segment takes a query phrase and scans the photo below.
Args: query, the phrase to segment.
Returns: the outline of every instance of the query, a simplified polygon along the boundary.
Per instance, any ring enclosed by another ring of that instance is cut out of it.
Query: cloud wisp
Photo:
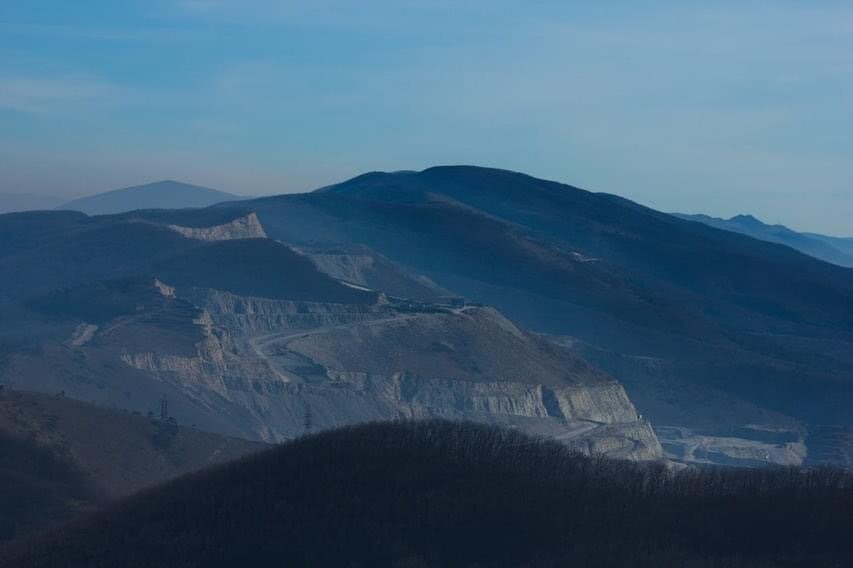
[[[77,111],[83,105],[115,105],[132,97],[132,90],[99,79],[75,77],[0,76],[0,108],[23,113],[43,115]]]

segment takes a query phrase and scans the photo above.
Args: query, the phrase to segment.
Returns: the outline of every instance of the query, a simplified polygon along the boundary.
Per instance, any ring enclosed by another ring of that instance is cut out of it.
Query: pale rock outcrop
[[[206,336],[192,357],[143,352],[123,353],[123,361],[177,387],[209,411],[230,417],[233,433],[267,441],[283,441],[305,433],[306,415],[310,414],[313,427],[318,429],[374,420],[438,417],[498,424],[561,441],[584,452],[634,459],[657,459],[663,452],[649,424],[640,419],[621,385],[609,378],[568,381],[546,380],[546,385],[532,377],[521,379],[466,375],[465,379],[406,371],[377,373],[355,368],[337,368],[334,356],[318,361],[290,343],[307,346],[315,335],[322,346],[327,334],[340,329],[362,331],[367,327],[372,338],[386,326],[400,325],[405,316],[404,328],[421,325],[412,314],[399,314],[388,306],[362,306],[267,300],[205,290],[178,290],[205,311],[196,321]],[[525,341],[535,341],[491,309],[477,308],[469,314],[448,312],[423,314],[423,324],[437,340],[473,324],[516,344],[523,353]],[[410,357],[405,366],[417,371],[419,360]],[[372,360],[389,356],[386,352],[367,354]],[[468,356],[456,345],[452,358]],[[472,348],[473,363],[481,356]]]
[[[175,225],[167,225],[168,228],[188,238],[207,241],[217,241],[256,238],[266,238],[267,236],[262,226],[255,213],[249,213],[249,214],[224,224],[210,227],[187,227]]]

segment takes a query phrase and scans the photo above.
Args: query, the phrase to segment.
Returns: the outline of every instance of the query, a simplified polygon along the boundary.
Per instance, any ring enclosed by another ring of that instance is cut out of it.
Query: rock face
[[[812,444],[819,445],[821,436],[816,436],[802,424],[783,415],[755,407],[719,391],[693,390],[678,385],[673,378],[696,371],[688,367],[679,368],[671,362],[659,358],[628,356],[597,348],[575,338],[550,336],[550,340],[565,347],[609,373],[620,378],[637,406],[654,409],[656,417],[655,430],[667,458],[688,463],[711,463],[751,467],[768,464],[787,465],[800,465],[807,461],[811,462]],[[700,421],[693,419],[694,427],[680,426],[686,422],[685,409],[703,402],[719,409],[714,420]],[[835,463],[845,463],[842,458]]]
[[[564,349],[518,328],[492,308],[470,306],[454,309],[392,301],[352,304],[278,300],[245,296],[207,289],[174,287],[154,278],[144,285],[98,286],[49,301],[55,322],[40,344],[0,357],[3,382],[11,387],[52,393],[145,413],[158,410],[160,400],[168,400],[170,414],[181,424],[193,424],[204,430],[275,443],[315,430],[368,421],[437,417],[497,424],[561,441],[582,451],[629,459],[656,459],[663,453],[651,426],[640,418],[621,385]],[[90,303],[109,293],[113,303],[97,311],[75,309],[83,299]],[[60,317],[66,302],[76,310]]]
[[[340,246],[336,247],[300,247],[300,252],[308,256],[321,271],[339,280],[382,291],[392,296],[422,301],[435,301],[441,298],[454,295],[449,291],[442,288],[425,276],[408,271],[367,247],[361,246]]]
[[[658,458],[662,451],[649,424],[641,420],[619,383],[572,353],[516,326],[495,309],[467,304],[460,298],[441,298],[443,291],[369,250],[326,255],[325,266],[282,243],[267,238],[253,213],[215,208],[210,210],[142,211],[104,218],[73,214],[21,215],[0,219],[0,260],[23,279],[8,278],[0,286],[0,293],[18,304],[0,307],[0,381],[15,388],[45,392],[141,412],[158,411],[163,400],[180,424],[195,424],[201,429],[263,441],[281,441],[317,429],[367,421],[435,417],[496,423],[561,440],[584,451],[638,459]],[[329,275],[345,273],[348,283]]]
[[[521,331],[493,309],[476,307],[403,313],[390,304],[372,306],[281,301],[243,297],[217,291],[193,289],[179,292],[202,309],[195,321],[204,334],[195,354],[167,354],[129,348],[120,356],[125,363],[175,387],[212,412],[231,417],[232,433],[273,442],[293,438],[310,430],[376,420],[438,417],[501,424],[534,434],[556,438],[583,451],[633,459],[656,459],[663,454],[650,425],[640,419],[621,385],[563,350]]]
[[[255,238],[264,238],[267,236],[255,213],[251,213],[247,215],[224,224],[210,227],[188,227],[176,225],[168,225],[168,228],[188,238],[207,241],[216,241]]]

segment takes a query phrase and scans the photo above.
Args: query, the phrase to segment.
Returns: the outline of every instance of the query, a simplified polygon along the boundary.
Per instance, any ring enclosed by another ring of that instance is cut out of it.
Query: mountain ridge
[[[812,421],[851,422],[846,400],[853,404],[853,270],[823,262],[789,247],[679,219],[611,194],[593,192],[515,172],[468,166],[440,166],[417,172],[372,172],[310,193],[270,197],[240,204],[255,211],[269,236],[300,246],[363,245],[463,297],[494,306],[522,326],[547,335],[569,336],[613,354],[596,358],[596,363],[625,384],[630,396],[654,403],[638,409],[658,426],[679,425],[708,437],[729,435],[713,426],[726,421],[754,424],[773,416],[787,415],[772,427],[791,428],[793,439],[803,435]],[[643,360],[665,359],[650,381]],[[671,443],[685,447],[703,440],[690,434]],[[706,407],[701,400],[720,400],[720,406]],[[744,451],[751,452],[752,441],[744,439]]]
[[[831,469],[804,470],[785,468],[746,471],[729,468],[671,470],[660,464],[640,464],[584,457],[554,442],[529,437],[512,430],[444,421],[369,424],[313,434],[232,463],[189,476],[119,502],[114,508],[0,550],[0,561],[11,568],[83,568],[95,557],[101,564],[128,568],[166,565],[185,568],[249,565],[420,567],[445,566],[634,566],[660,568],[694,566],[839,566],[850,556],[851,475]]]
[[[92,215],[116,214],[141,209],[173,209],[206,207],[220,202],[241,200],[240,196],[205,187],[172,180],[162,180],[140,185],[117,189],[82,197],[72,200],[59,207],[59,209],[76,210]]]
[[[770,225],[749,214],[740,214],[727,219],[719,218],[701,214],[691,214],[673,213],[673,215],[685,220],[699,222],[720,229],[743,234],[761,240],[785,245],[815,258],[844,267],[853,268],[853,239],[834,237],[812,233],[798,232],[780,224]]]
[[[105,217],[61,216],[54,227],[40,214],[0,217],[0,234],[31,225],[33,250],[59,264],[76,250],[132,228],[145,239],[115,258],[128,267],[125,274],[94,265],[86,278],[116,278],[145,270],[205,314],[201,326],[184,321],[177,326],[205,336],[200,348],[164,357],[141,344],[121,357],[138,372],[189,384],[211,383],[232,398],[228,411],[257,436],[262,412],[243,416],[245,399],[277,392],[300,393],[299,403],[276,415],[277,430],[262,436],[288,436],[299,427],[300,404],[323,405],[327,414],[350,413],[350,418],[402,413],[464,412],[462,407],[484,408],[486,420],[506,420],[505,410],[536,431],[553,431],[555,417],[561,420],[550,391],[534,392],[530,383],[504,380],[488,385],[482,370],[491,368],[474,342],[441,342],[441,334],[492,333],[501,327],[496,317],[477,318],[488,304],[517,324],[595,364],[627,387],[627,400],[641,400],[638,410],[666,434],[670,457],[692,459],[724,453],[723,461],[799,463],[808,458],[807,439],[848,426],[853,393],[853,272],[806,256],[788,247],[682,220],[616,196],[492,168],[455,166],[389,173],[372,172],[311,193],[276,196],[201,209],[140,211]],[[334,296],[289,298],[274,290],[296,280],[290,271],[301,250],[312,268],[342,278],[349,295],[376,298],[359,306],[325,302]],[[373,407],[351,408],[322,388],[329,379],[357,393],[382,393]],[[363,345],[369,352],[386,352],[396,338],[412,339],[394,357],[364,359],[344,346]],[[601,394],[588,417],[614,403],[630,414],[621,393]],[[114,346],[115,337],[96,331],[85,349],[103,342]],[[386,284],[403,294],[423,295],[426,301],[380,294]],[[217,236],[244,233],[268,238],[213,241]],[[255,224],[213,231],[244,217]],[[440,382],[466,376],[471,366],[478,381]],[[244,384],[242,374],[251,372],[263,380]],[[441,388],[463,401],[449,405]],[[576,393],[559,391],[566,401],[578,400]],[[656,443],[646,434],[638,434],[652,450]],[[444,291],[458,298],[442,306]],[[629,438],[644,428],[635,420]],[[340,356],[329,355],[334,345],[341,345]],[[112,244],[98,258],[111,258]],[[296,382],[282,388],[282,376]],[[848,455],[845,448],[824,455]]]

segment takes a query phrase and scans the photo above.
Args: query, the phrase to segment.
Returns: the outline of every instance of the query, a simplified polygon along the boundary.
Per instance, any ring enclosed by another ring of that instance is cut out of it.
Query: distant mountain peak
[[[727,219],[700,214],[685,214],[675,213],[674,216],[688,220],[700,222],[715,228],[743,234],[758,239],[788,246],[810,256],[838,265],[848,267],[853,267],[853,247],[846,243],[845,240],[812,233],[801,233],[793,230],[781,224],[772,225],[764,222],[750,214],[740,214]]]
[[[81,211],[91,215],[120,213],[140,209],[166,209],[206,207],[220,202],[242,199],[238,196],[206,187],[170,179],[166,179],[135,186],[127,187],[76,199],[65,204],[60,208]]]
[[[766,224],[754,216],[750,214],[740,214],[730,218],[729,221],[748,224],[757,225],[764,225]]]
[[[223,193],[213,189],[182,181],[171,179],[163,179],[133,186],[112,190],[104,193],[111,193],[132,190],[139,190],[163,187],[186,188],[198,189],[208,191]]]

